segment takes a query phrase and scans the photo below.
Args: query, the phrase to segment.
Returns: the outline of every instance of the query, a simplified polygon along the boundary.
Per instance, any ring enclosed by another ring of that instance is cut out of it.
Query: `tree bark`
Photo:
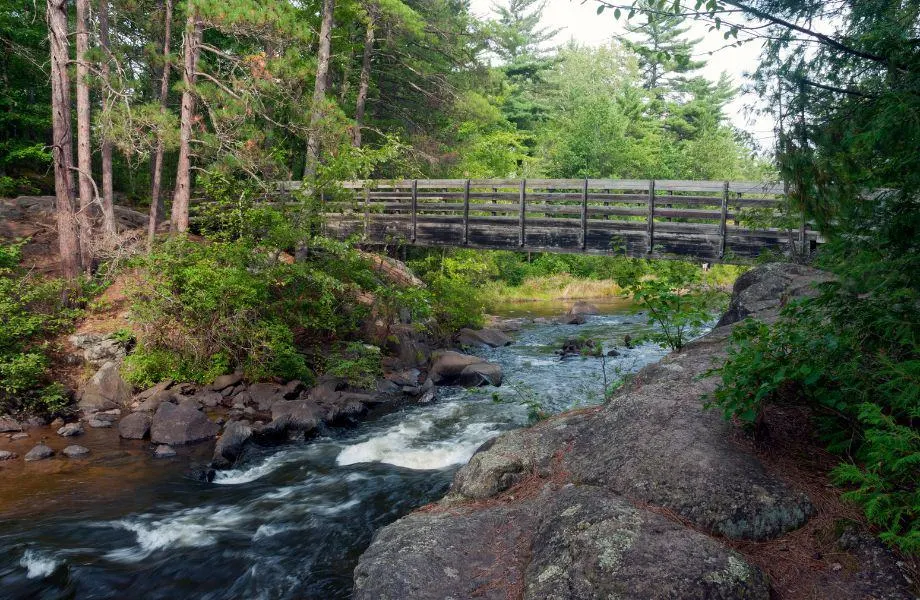
[[[310,122],[310,130],[307,143],[307,153],[305,171],[305,179],[315,177],[319,154],[319,140],[317,134],[317,129],[324,113],[330,60],[331,44],[331,37],[335,0],[323,0],[322,17],[317,58],[317,67]]]
[[[89,74],[89,66],[86,58],[89,48],[89,33],[87,23],[89,15],[89,0],[76,0],[76,58],[77,148],[78,154],[77,159],[80,207],[76,217],[80,234],[80,244],[82,267],[86,270],[91,269],[92,259],[92,205],[95,198],[92,176],[91,134],[90,125],[91,115],[88,78]]]
[[[147,250],[151,251],[158,221],[161,217],[160,210],[162,204],[161,195],[162,177],[164,153],[164,143],[161,135],[158,135],[157,144],[153,159],[152,178],[151,201],[148,229]],[[169,88],[169,61],[171,30],[173,7],[172,0],[165,0],[163,56],[163,69],[159,93],[161,113],[165,115]]]
[[[56,197],[56,212],[62,275],[71,279],[78,276],[82,267],[77,226],[75,221],[73,189],[71,171],[73,162],[70,102],[70,87],[68,71],[69,55],[69,45],[66,0],[46,0],[46,17],[49,30],[49,38],[51,65],[51,100],[53,137],[52,152],[54,168]]]
[[[355,121],[353,135],[353,144],[356,148],[362,145],[362,129],[366,108],[366,104],[369,88],[373,53],[375,38],[376,12],[374,7],[368,7],[368,21],[366,31],[361,70],[355,112]]]
[[[171,218],[171,231],[181,233],[188,230],[191,183],[191,166],[190,145],[195,114],[195,101],[194,88],[198,61],[203,32],[203,27],[197,9],[189,9],[184,37],[184,47],[183,90],[181,108],[179,155]]]
[[[112,143],[104,131],[101,140],[102,200],[103,229],[108,234],[116,233],[116,227],[114,214],[112,150]],[[98,14],[100,44],[103,50],[104,57],[100,68],[104,84],[107,89],[110,85],[110,68],[109,61],[111,54],[109,31],[109,9],[108,0],[100,0]],[[108,101],[103,99],[103,110],[109,110],[110,107]],[[106,89],[104,99],[111,92]]]

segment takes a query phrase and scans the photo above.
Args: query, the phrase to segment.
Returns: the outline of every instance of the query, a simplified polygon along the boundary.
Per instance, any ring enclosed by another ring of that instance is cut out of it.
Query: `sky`
[[[589,0],[547,0],[543,15],[543,25],[553,28],[562,28],[554,42],[559,45],[573,39],[579,43],[595,46],[607,43],[612,37],[624,34],[625,15],[619,21],[609,9],[598,15],[596,2]],[[698,46],[698,54],[694,57],[709,63],[700,71],[708,78],[716,82],[723,71],[729,74],[737,86],[751,83],[748,74],[757,68],[761,47],[758,41],[746,43],[739,47],[724,48],[727,43],[720,32],[709,32],[707,25],[687,20],[691,28],[687,37],[702,39]],[[762,105],[760,100],[753,92],[741,95],[725,109],[734,126],[749,132],[759,143],[762,151],[769,152],[773,146],[775,122],[771,116],[751,114],[751,110]],[[492,7],[496,0],[471,0],[472,13],[484,19],[493,16]]]

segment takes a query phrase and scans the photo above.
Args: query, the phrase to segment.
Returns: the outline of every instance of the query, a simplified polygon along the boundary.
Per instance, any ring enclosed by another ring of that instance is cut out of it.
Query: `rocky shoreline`
[[[717,413],[703,409],[702,398],[713,390],[717,380],[702,375],[722,360],[733,323],[748,315],[770,322],[788,299],[810,293],[815,282],[827,279],[825,273],[795,265],[770,265],[752,270],[737,281],[730,310],[710,334],[643,371],[607,405],[561,414],[531,428],[509,432],[485,444],[456,475],[447,497],[380,530],[354,571],[355,599],[525,598],[544,599],[635,598],[771,598],[771,584],[764,571],[732,547],[731,541],[759,542],[778,539],[806,525],[816,509],[811,498],[768,470],[736,440],[737,430]],[[873,552],[847,554],[848,568],[829,569],[819,580],[835,592],[803,591],[803,597],[908,599],[914,597],[893,556],[869,535],[856,534]],[[836,542],[842,554],[850,531]]]

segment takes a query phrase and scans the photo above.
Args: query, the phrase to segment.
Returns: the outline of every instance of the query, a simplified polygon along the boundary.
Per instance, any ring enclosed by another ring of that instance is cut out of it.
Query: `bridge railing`
[[[780,184],[737,181],[567,179],[421,179],[417,180],[371,180],[342,182],[339,191],[322,202],[328,234],[343,237],[356,234],[371,242],[401,242],[429,246],[443,245],[559,252],[620,253],[636,256],[690,255],[709,260],[726,260],[732,257],[752,258],[765,250],[800,251],[818,240],[818,234],[803,227],[800,215],[790,213]],[[285,183],[286,190],[297,185]]]

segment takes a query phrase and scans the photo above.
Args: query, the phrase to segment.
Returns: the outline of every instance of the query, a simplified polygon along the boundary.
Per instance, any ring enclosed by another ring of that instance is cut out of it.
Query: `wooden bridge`
[[[338,237],[359,236],[364,243],[443,246],[547,252],[610,254],[662,258],[686,256],[708,261],[750,260],[767,251],[786,253],[806,252],[821,240],[818,232],[808,229],[800,214],[789,212],[782,185],[751,182],[713,181],[569,179],[421,180],[371,180],[340,183],[337,191],[325,192],[322,204],[327,235]],[[281,184],[284,190],[299,187],[296,182]]]

